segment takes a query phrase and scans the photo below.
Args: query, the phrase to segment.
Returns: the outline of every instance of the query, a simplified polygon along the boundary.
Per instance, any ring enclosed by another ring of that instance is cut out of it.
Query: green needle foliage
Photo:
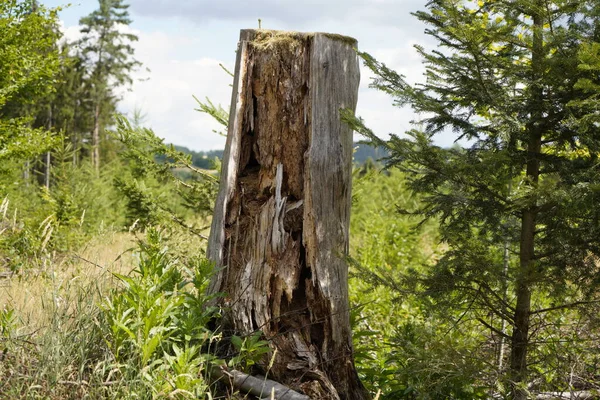
[[[422,116],[422,130],[412,130],[405,136],[393,135],[388,141],[380,139],[361,122],[346,113],[346,119],[376,144],[390,151],[389,164],[407,172],[410,188],[422,196],[422,205],[414,214],[439,220],[441,240],[450,248],[424,278],[429,296],[459,324],[478,322],[487,333],[499,359],[495,364],[501,377],[497,384],[509,391],[512,398],[525,400],[531,390],[562,390],[572,386],[567,373],[551,375],[540,360],[549,356],[546,340],[552,331],[559,340],[570,335],[569,329],[554,329],[561,323],[552,312],[568,309],[573,319],[589,305],[598,301],[597,286],[600,224],[598,204],[600,197],[599,177],[600,128],[598,124],[598,53],[600,38],[600,20],[596,1],[494,0],[464,1],[455,0],[434,0],[414,15],[427,25],[426,33],[438,43],[437,50],[416,46],[426,68],[426,82],[411,86],[403,77],[363,52],[365,63],[376,75],[373,86],[392,95],[397,105],[409,105]],[[432,141],[440,133],[467,141],[465,147],[441,148]],[[598,360],[592,354],[576,367],[581,374]],[[579,342],[578,352],[585,352],[588,336]]]
[[[167,145],[150,129],[133,125],[124,117],[116,116],[117,128],[114,135],[124,147],[120,158],[129,165],[129,172],[115,177],[114,184],[126,199],[127,225],[140,229],[170,221],[182,226],[192,233],[203,237],[194,221],[191,225],[185,222],[186,217],[201,219],[208,217],[212,209],[218,186],[218,180],[214,172],[197,168],[193,165],[191,156],[176,150],[173,145]],[[179,178],[184,174],[188,179]]]

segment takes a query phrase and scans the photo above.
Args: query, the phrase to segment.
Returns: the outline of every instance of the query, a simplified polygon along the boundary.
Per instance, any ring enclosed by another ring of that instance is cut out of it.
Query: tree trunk
[[[46,154],[45,161],[44,186],[45,184],[46,189],[50,189],[51,162],[51,153],[49,150]],[[52,110],[52,106],[50,105],[48,109],[48,117],[47,130],[49,131],[51,130],[53,126],[52,121],[53,115]]]
[[[31,169],[30,165],[30,161],[29,160],[25,162],[23,173],[23,178],[26,187],[29,187],[30,181],[30,169]]]
[[[44,185],[49,191],[50,187],[50,176],[51,170],[50,172],[51,166],[51,152],[46,152],[45,159],[45,164],[44,181]]]
[[[92,136],[92,164],[94,169],[98,174],[100,165],[99,139],[100,123],[100,100],[98,100],[95,106],[94,121],[94,126]]]
[[[527,381],[527,357],[529,342],[529,326],[530,322],[532,286],[535,278],[535,239],[537,208],[537,197],[535,193],[539,179],[540,171],[540,164],[539,157],[541,153],[542,140],[543,104],[543,91],[541,80],[543,73],[543,19],[541,13],[543,2],[538,1],[533,16],[532,73],[532,100],[529,107],[531,117],[527,127],[528,141],[527,146],[526,183],[532,187],[532,195],[529,201],[529,205],[522,211],[520,249],[519,254],[520,258],[518,274],[516,278],[516,303],[513,328],[510,367],[512,386],[512,397],[516,400],[526,400],[529,396],[525,385]]]
[[[354,367],[349,315],[347,254],[351,193],[352,130],[340,121],[339,108],[355,108],[359,81],[359,68],[354,39],[322,33],[308,34],[258,30],[242,30],[237,55],[227,143],[223,161],[221,181],[209,239],[208,257],[216,263],[216,271],[209,292],[227,294],[218,300],[225,311],[223,326],[225,332],[241,335],[262,331],[273,351],[260,364],[265,373],[269,361],[275,357],[268,376],[316,399],[367,399],[368,395],[359,380]]]
[[[504,242],[503,261],[502,290],[502,297],[503,301],[502,310],[504,314],[507,314],[507,307],[504,305],[508,304],[508,287],[509,257],[510,257],[509,248],[510,244],[508,236]],[[504,367],[505,345],[506,340],[504,336],[500,336],[498,349],[497,364],[498,374],[502,375]],[[502,335],[506,335],[507,320],[503,316],[501,319],[501,326],[500,330]],[[510,183],[509,185],[509,194],[510,192]]]
[[[73,131],[71,135],[72,149],[73,153],[72,154],[72,163],[73,167],[77,167],[78,155],[79,150],[78,143],[78,139],[77,132]]]

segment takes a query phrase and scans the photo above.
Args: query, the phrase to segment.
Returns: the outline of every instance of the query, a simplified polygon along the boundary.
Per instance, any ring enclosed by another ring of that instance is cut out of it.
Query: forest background
[[[372,86],[390,95],[396,105],[409,105],[423,117],[419,128],[383,141],[369,129],[369,123],[345,112],[344,119],[380,150],[382,163],[361,159],[358,146],[354,175],[351,231],[350,286],[356,365],[367,390],[383,399],[595,397],[600,387],[598,321],[599,148],[600,142],[600,9],[586,1],[462,1],[436,0],[415,14],[443,50],[418,49],[427,68],[426,83],[414,86],[365,52],[359,54],[376,77]],[[144,125],[143,111],[124,117],[117,114],[121,90],[132,83],[132,71],[141,67],[131,46],[137,37],[120,28],[131,23],[125,2],[118,0],[100,0],[97,10],[80,20],[82,37],[74,44],[63,39],[55,10],[34,1],[0,0],[0,296],[0,395],[4,398],[111,398],[128,396],[211,398],[229,390],[212,384],[207,366],[218,361],[249,372],[267,346],[260,337],[226,338],[210,324],[216,313],[205,294],[212,267],[204,257],[205,240],[218,183],[219,153],[196,153],[166,144]],[[439,147],[432,138],[448,131],[468,140],[463,146]],[[227,112],[206,100],[197,109],[226,126]],[[224,357],[211,350],[227,339],[237,351]]]

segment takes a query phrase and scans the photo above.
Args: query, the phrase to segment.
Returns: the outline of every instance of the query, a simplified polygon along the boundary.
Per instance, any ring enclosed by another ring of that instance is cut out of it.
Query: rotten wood
[[[359,68],[354,39],[332,34],[242,30],[238,47],[227,141],[223,161],[220,188],[215,208],[207,253],[217,266],[208,292],[227,294],[217,300],[224,311],[224,331],[244,335],[261,330],[274,352],[265,356],[262,366],[264,371],[275,353],[269,376],[316,399],[367,399],[368,395],[359,381],[353,362],[349,315],[347,255],[351,194],[352,130],[339,119],[340,108],[355,109],[359,82]]]

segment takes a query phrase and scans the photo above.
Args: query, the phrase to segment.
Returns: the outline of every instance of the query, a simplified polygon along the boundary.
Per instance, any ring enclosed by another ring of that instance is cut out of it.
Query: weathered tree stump
[[[208,257],[216,263],[217,271],[211,283],[210,293],[226,293],[219,301],[224,310],[224,329],[244,335],[261,330],[276,354],[268,377],[305,393],[314,399],[365,399],[369,397],[360,382],[354,367],[349,316],[347,253],[351,195],[352,130],[340,121],[339,109],[356,107],[359,79],[359,68],[354,39],[338,35],[319,33],[312,34],[258,30],[242,30],[237,55],[227,141],[222,167],[221,182],[209,239]],[[264,370],[270,358],[265,358]]]

